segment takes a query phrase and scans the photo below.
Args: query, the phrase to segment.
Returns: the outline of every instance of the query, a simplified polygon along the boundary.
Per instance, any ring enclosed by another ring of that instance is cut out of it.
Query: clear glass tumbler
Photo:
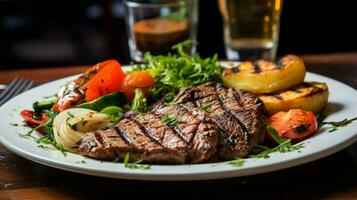
[[[140,62],[144,62],[144,53],[149,52],[154,55],[162,54],[166,54],[170,52],[173,45],[188,39],[196,40],[197,34],[198,12],[198,0],[172,0],[170,1],[167,0],[163,1],[155,1],[155,3],[140,3],[143,1],[125,1],[127,29],[128,30],[130,54],[133,60]],[[197,50],[194,43],[188,51],[188,53],[193,53]]]
[[[227,59],[232,60],[251,60],[262,59],[275,60],[278,43],[279,33],[280,18],[282,7],[282,0],[219,0],[219,6],[223,19],[224,39]]]

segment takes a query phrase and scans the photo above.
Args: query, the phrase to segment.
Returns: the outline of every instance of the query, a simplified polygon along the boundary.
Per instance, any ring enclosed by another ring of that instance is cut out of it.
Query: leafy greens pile
[[[193,44],[192,40],[188,40],[171,47],[178,53],[172,54],[154,56],[147,52],[144,57],[146,64],[134,66],[134,70],[144,70],[150,73],[155,79],[156,85],[149,90],[151,98],[157,100],[164,96],[165,98],[165,102],[170,102],[181,88],[199,85],[210,81],[217,82],[221,82],[222,67],[218,61],[218,57],[217,55],[207,58],[202,58],[197,54],[189,55],[185,50],[188,46]]]

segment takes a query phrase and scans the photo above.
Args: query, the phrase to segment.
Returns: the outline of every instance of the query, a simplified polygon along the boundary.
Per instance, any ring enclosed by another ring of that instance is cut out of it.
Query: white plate
[[[356,142],[357,138],[357,121],[345,127],[340,128],[334,132],[329,132],[323,127],[316,135],[304,141],[305,147],[301,149],[301,152],[277,153],[271,155],[270,159],[248,159],[243,167],[234,167],[225,162],[206,164],[182,165],[153,165],[150,170],[141,170],[125,168],[122,163],[102,162],[93,159],[85,158],[79,155],[68,153],[65,158],[60,151],[54,150],[48,150],[37,147],[39,145],[33,140],[20,137],[18,133],[26,133],[30,128],[12,125],[23,123],[18,113],[23,109],[32,109],[32,103],[45,97],[56,93],[59,87],[76,76],[72,76],[45,84],[23,93],[9,101],[0,108],[0,142],[12,151],[23,157],[42,164],[61,169],[85,174],[115,178],[145,180],[193,180],[212,179],[242,176],[269,172],[294,166],[309,162],[326,156],[334,153]],[[338,81],[319,75],[311,73],[307,73],[306,80],[324,82],[328,84],[330,91],[330,96],[329,100],[333,113],[327,117],[326,121],[338,121],[347,118],[352,118],[357,116],[357,94],[356,90]],[[86,163],[80,163],[83,159]]]

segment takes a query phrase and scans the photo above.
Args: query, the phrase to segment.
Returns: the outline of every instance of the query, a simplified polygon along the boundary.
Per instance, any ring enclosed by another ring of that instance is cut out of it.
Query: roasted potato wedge
[[[301,84],[280,92],[270,94],[258,95],[258,98],[263,101],[266,109],[270,115],[274,114],[280,111],[288,111],[289,109],[298,108],[311,111],[316,113],[320,111],[324,108],[327,103],[329,94],[327,85],[325,83],[313,82],[305,82]]]
[[[265,93],[270,93],[283,90],[303,82],[306,73],[305,66],[302,60],[298,57],[294,55],[288,55],[283,57],[276,63],[264,60],[260,60],[253,62],[249,61],[240,63],[239,65],[234,67],[225,69],[222,75],[222,79],[225,86],[230,87],[242,89],[252,93],[258,94]]]

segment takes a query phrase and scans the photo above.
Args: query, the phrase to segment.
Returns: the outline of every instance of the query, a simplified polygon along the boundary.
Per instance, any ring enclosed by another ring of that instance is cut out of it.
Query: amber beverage
[[[128,31],[130,54],[133,60],[140,62],[144,62],[144,57],[145,51],[155,55],[166,54],[172,51],[171,47],[176,44],[184,41],[188,39],[196,40],[198,15],[198,0],[167,0],[163,1],[155,1],[155,3],[139,3],[135,1],[126,1],[126,19]],[[187,49],[188,53],[195,53],[195,46],[194,44]],[[148,1],[141,1],[144,2],[150,2]]]
[[[282,0],[219,0],[219,6],[223,19],[224,38],[227,57],[230,60],[237,60],[260,59],[262,58],[271,60],[275,60],[279,34],[280,15],[282,8]]]

